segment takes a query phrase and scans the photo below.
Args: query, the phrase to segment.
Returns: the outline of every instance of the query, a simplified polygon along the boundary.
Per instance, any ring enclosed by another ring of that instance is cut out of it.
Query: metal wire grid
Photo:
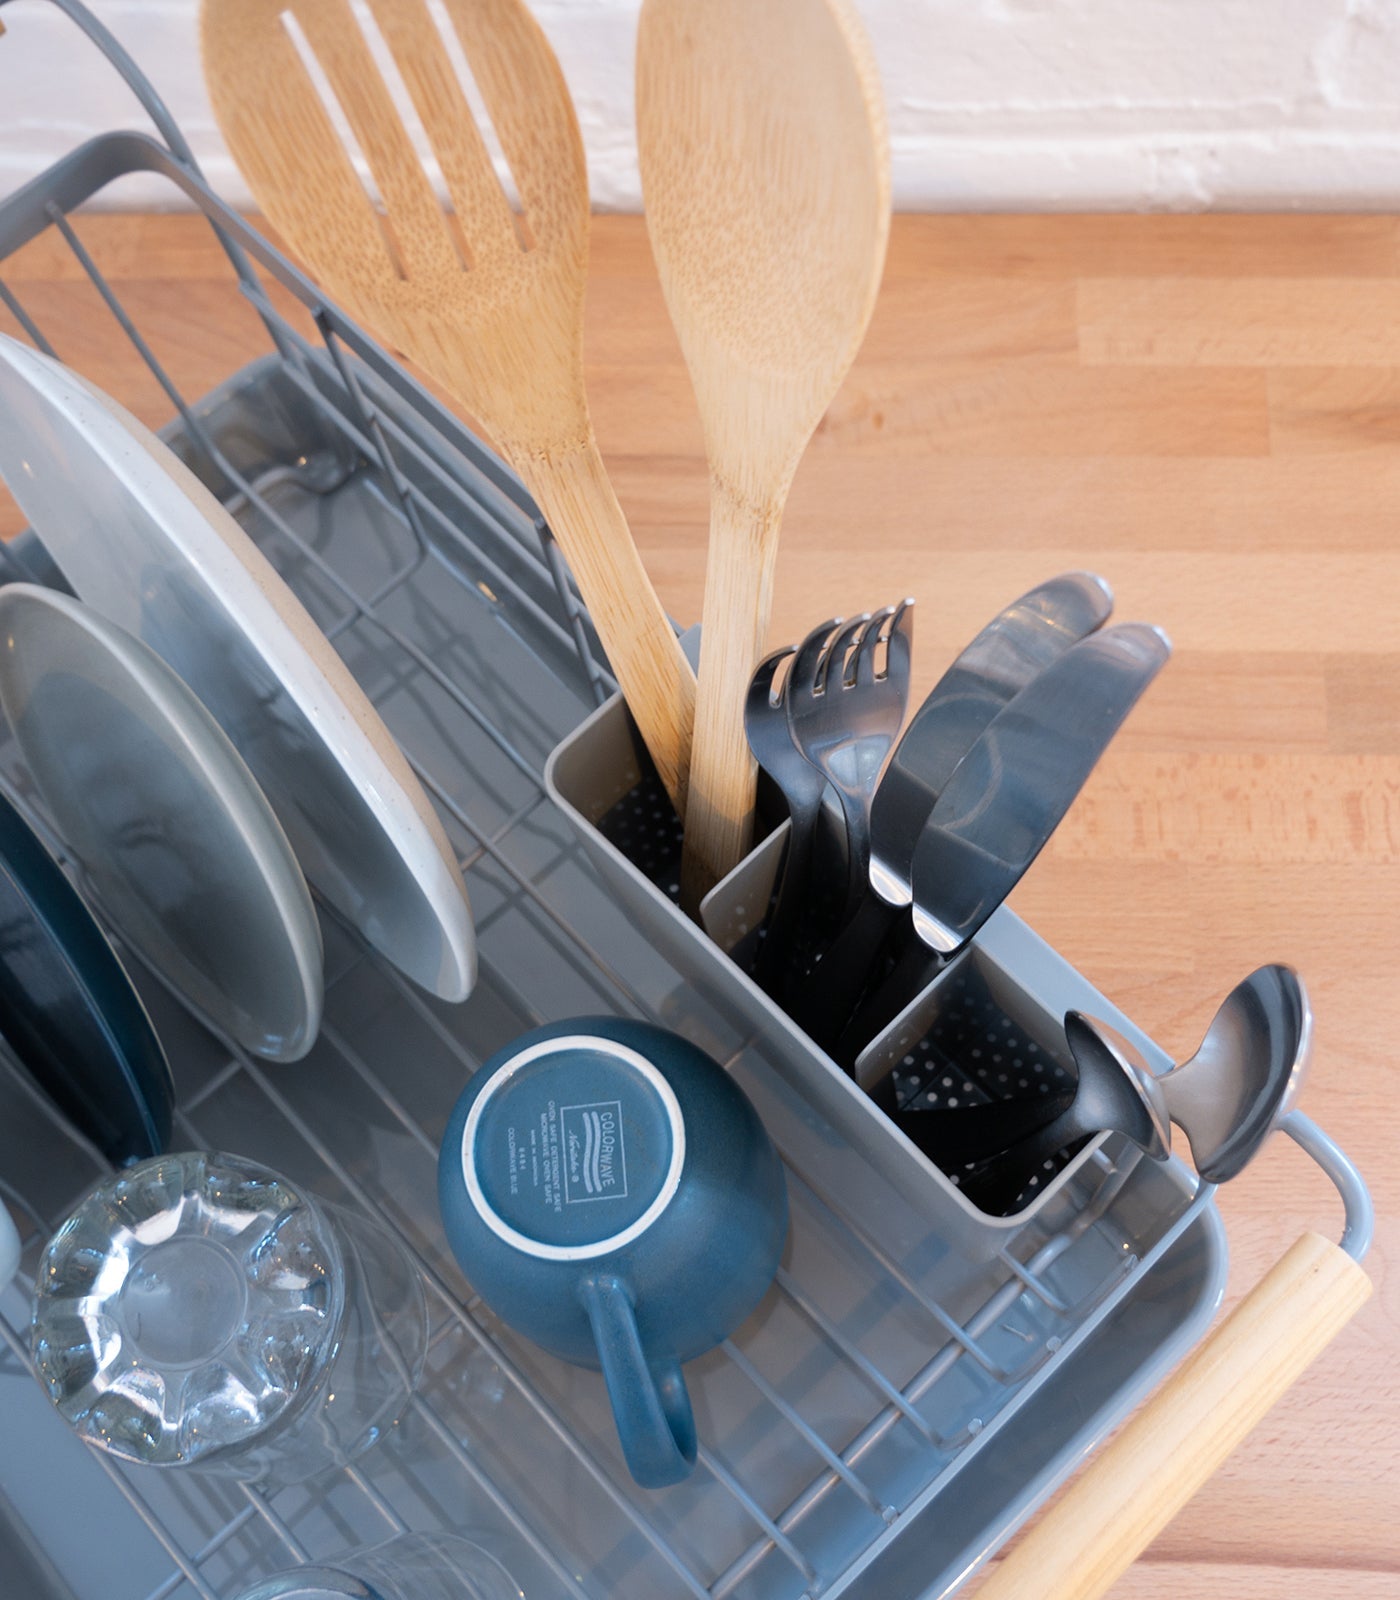
[[[803,1593],[815,1594],[831,1584],[787,1532],[839,1480],[855,1493],[869,1514],[872,1538],[900,1514],[861,1481],[857,1463],[876,1438],[901,1421],[913,1427],[942,1466],[927,1487],[956,1470],[961,1451],[982,1429],[973,1424],[960,1439],[940,1437],[919,1404],[960,1359],[976,1360],[1009,1394],[1086,1325],[1090,1305],[1064,1303],[1042,1275],[1076,1238],[1101,1220],[1126,1172],[1105,1183],[1093,1206],[1025,1263],[1004,1252],[1007,1281],[967,1323],[959,1326],[859,1224],[840,1217],[833,1201],[789,1165],[789,1180],[839,1226],[846,1226],[945,1337],[921,1372],[897,1386],[848,1338],[790,1271],[780,1270],[777,1289],[833,1350],[867,1381],[884,1402],[861,1433],[838,1454],[732,1340],[723,1351],[826,1464],[802,1494],[779,1513],[771,1516],[722,1459],[701,1445],[700,1463],[751,1518],[756,1537],[744,1554],[709,1581],[686,1564],[549,1401],[503,1346],[477,1320],[478,1300],[464,1302],[408,1234],[394,1230],[416,1261],[438,1309],[434,1345],[456,1329],[491,1358],[557,1441],[570,1452],[617,1511],[648,1543],[684,1593],[723,1600],[768,1553],[778,1551],[801,1577]],[[246,1504],[196,1550],[187,1551],[142,1494],[150,1475],[128,1470],[101,1455],[94,1458],[172,1560],[172,1574],[149,1593],[148,1600],[166,1600],[185,1583],[204,1600],[220,1600],[200,1568],[256,1517],[293,1563],[313,1558],[271,1500],[250,1486],[239,1487]],[[228,1065],[176,1112],[182,1142],[196,1148],[212,1144],[201,1132],[199,1108],[241,1073],[352,1194],[361,1187],[331,1147],[296,1111],[263,1065],[233,1048]],[[457,1439],[450,1424],[420,1395],[413,1408],[450,1450],[474,1493],[483,1496],[547,1566],[562,1591],[584,1600],[593,1593],[561,1561]],[[1063,1320],[1064,1334],[1046,1339],[1017,1372],[1009,1372],[983,1349],[980,1340],[1028,1292]],[[344,1063],[363,1080],[421,1148],[424,1161],[436,1165],[436,1145],[404,1110],[347,1040],[328,1028],[325,1037]],[[373,1481],[373,1456],[343,1472],[384,1526],[365,1541],[405,1530],[407,1523]],[[32,1225],[23,1243],[29,1259],[70,1207],[42,1217],[8,1185],[4,1192]],[[409,1004],[439,1029],[440,1022],[415,991],[369,952],[365,953]],[[15,1360],[27,1366],[29,1353],[20,1331],[0,1319],[0,1335]],[[87,1142],[36,1096],[45,1114],[67,1138],[82,1146]],[[619,998],[635,999],[624,979],[617,978]],[[1130,1256],[1121,1263],[1125,1275],[1137,1264]],[[1098,1303],[1112,1285],[1105,1285],[1091,1298]],[[101,1165],[101,1156],[87,1145],[88,1156]],[[476,1064],[462,1054],[466,1071]]]
[[[824,1228],[847,1235],[926,1321],[932,1355],[912,1378],[893,1379],[823,1310],[819,1296],[789,1271],[780,1272],[776,1290],[821,1344],[867,1386],[875,1400],[866,1424],[837,1449],[738,1343],[726,1341],[723,1356],[815,1457],[818,1468],[799,1495],[771,1508],[731,1464],[702,1443],[699,1470],[719,1486],[751,1530],[746,1545],[717,1573],[686,1557],[532,1376],[403,1228],[396,1230],[419,1264],[437,1312],[434,1343],[471,1347],[488,1355],[546,1434],[574,1463],[679,1593],[724,1600],[775,1559],[785,1576],[768,1580],[764,1592],[817,1594],[841,1579],[804,1549],[798,1526],[839,1485],[859,1508],[866,1547],[899,1521],[903,1509],[862,1476],[862,1462],[892,1428],[910,1429],[926,1461],[920,1489],[937,1489],[1057,1351],[1088,1335],[1104,1308],[1125,1290],[1138,1258],[1124,1248],[1086,1295],[1068,1300],[1054,1283],[1053,1265],[1103,1219],[1129,1173],[1102,1162],[1106,1175],[1092,1204],[1026,1260],[1001,1251],[999,1284],[973,1316],[962,1321],[948,1312],[812,1174],[788,1164],[793,1193]],[[467,880],[488,864],[532,922],[555,931],[586,962],[616,1009],[662,1021],[653,1004],[545,894],[507,846],[511,833],[546,801],[538,763],[461,689],[415,639],[385,618],[385,606],[437,556],[433,569],[513,602],[549,641],[576,654],[581,680],[600,699],[613,683],[595,655],[589,626],[551,538],[511,479],[481,452],[456,467],[403,408],[382,375],[351,357],[335,313],[310,305],[320,344],[303,337],[249,272],[241,286],[270,333],[282,373],[346,450],[346,473],[371,470],[375,491],[408,538],[409,553],[371,593],[363,593],[280,513],[265,478],[240,467],[173,381],[61,207],[51,201],[47,218],[170,400],[194,454],[228,486],[234,511],[253,511],[274,557],[314,572],[344,605],[326,627],[332,639],[363,623],[398,654],[406,675],[425,677],[474,723],[529,785],[528,798],[488,832],[466,812],[439,771],[416,760],[417,776],[471,844],[459,860]],[[195,1549],[187,1549],[149,1502],[142,1476],[100,1457],[102,1468],[170,1558],[171,1572],[147,1600],[166,1600],[184,1586],[203,1600],[221,1599],[202,1569],[250,1525],[260,1524],[291,1563],[312,1556],[272,1499],[245,1487],[241,1506]],[[352,1195],[362,1184],[263,1066],[223,1040],[228,1060],[177,1112],[182,1140],[204,1146],[200,1112],[237,1074]],[[563,1593],[585,1600],[595,1592],[490,1477],[429,1400],[419,1396],[414,1412],[452,1458],[471,1494],[483,1497],[535,1552]],[[347,1037],[328,1022],[323,1040],[416,1146],[423,1164],[436,1163],[436,1143]],[[468,1075],[479,1064],[435,1007],[362,946],[350,970],[368,963]],[[986,1400],[954,1433],[940,1432],[929,1396],[956,1368],[973,1367]],[[380,1489],[371,1457],[342,1474],[382,1526],[365,1540],[403,1530],[404,1518]],[[491,939],[483,927],[482,951],[493,987],[506,993],[527,1025],[547,1018],[507,972],[491,967]],[[0,297],[36,346],[56,353],[14,289],[0,280]],[[1021,1361],[1009,1366],[996,1339],[1019,1308],[1025,1315]],[[21,1332],[4,1324],[0,1335],[14,1360],[28,1360]],[[61,1218],[31,1213],[31,1246]],[[511,575],[523,551],[539,582],[526,585]],[[531,524],[538,543],[533,554],[521,544]]]

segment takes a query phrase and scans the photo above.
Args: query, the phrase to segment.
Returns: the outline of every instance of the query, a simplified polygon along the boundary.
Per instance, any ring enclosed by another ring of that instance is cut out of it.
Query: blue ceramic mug
[[[680,1364],[717,1345],[749,1314],[771,1284],[786,1237],[789,1213],[781,1163],[751,1103],[721,1066],[694,1045],[661,1028],[629,1020],[588,1016],[542,1027],[520,1037],[485,1063],[457,1102],[444,1135],[439,1164],[439,1197],[447,1238],[470,1284],[501,1318],[566,1361],[602,1370],[628,1468],[643,1487],[658,1487],[683,1480],[695,1463],[696,1431]]]

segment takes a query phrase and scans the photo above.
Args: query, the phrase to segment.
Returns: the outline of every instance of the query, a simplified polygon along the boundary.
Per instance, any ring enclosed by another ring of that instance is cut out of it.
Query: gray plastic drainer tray
[[[240,476],[289,427],[302,465],[255,471],[264,511],[231,501],[327,625],[441,803],[465,867],[481,936],[482,986],[464,1007],[445,1007],[418,994],[329,920],[327,1024],[312,1057],[292,1068],[271,1068],[228,1051],[150,984],[147,995],[176,1067],[179,1141],[248,1152],[335,1197],[371,1204],[416,1251],[432,1286],[437,1338],[422,1398],[392,1438],[348,1473],[270,1498],[176,1473],[115,1469],[74,1443],[23,1369],[24,1300],[17,1287],[4,1294],[6,1413],[20,1420],[3,1450],[0,1486],[77,1596],[227,1595],[276,1566],[408,1526],[467,1526],[507,1553],[528,1593],[583,1596],[889,1594],[937,1589],[1056,1481],[1060,1468],[1196,1336],[1219,1294],[1225,1253],[1216,1215],[1179,1172],[1103,1166],[1053,1226],[1025,1226],[1006,1239],[960,1236],[937,1196],[901,1196],[880,1170],[878,1131],[825,1114],[784,1052],[752,1027],[744,997],[660,947],[595,873],[567,822],[524,771],[587,711],[588,677],[576,666],[572,679],[472,584],[448,583],[439,551],[408,561],[377,470],[315,449],[316,412],[297,413],[281,360],[267,360],[199,408]],[[630,1484],[617,1451],[598,1378],[540,1355],[472,1302],[443,1245],[434,1204],[434,1153],[441,1124],[467,1073],[513,1033],[544,1018],[591,1010],[637,1011],[682,1029],[718,1053],[758,1103],[789,1165],[795,1224],[779,1287],[729,1344],[689,1369],[703,1433],[701,1468],[692,1484],[654,1496]],[[98,1166],[11,1075],[0,1082],[0,1171],[32,1220],[25,1264]],[[481,708],[503,705],[514,761],[368,614],[348,621],[340,586],[308,578],[314,553],[356,594],[408,572],[374,609]],[[0,772],[43,826],[13,746],[4,745]],[[74,1516],[111,1541],[63,1537]],[[43,572],[41,554],[27,543],[11,557]]]
[[[1181,1167],[1133,1166],[1106,1144],[1035,1218],[988,1235],[894,1148],[853,1089],[821,1073],[692,929],[673,921],[659,942],[598,871],[541,784],[546,756],[612,687],[558,560],[513,477],[157,142],[118,133],[87,145],[0,207],[0,261],[46,229],[59,233],[110,318],[105,337],[130,342],[180,415],[169,436],[250,528],[358,673],[433,794],[463,860],[481,935],[482,983],[468,1005],[450,1009],[422,997],[329,920],[326,1027],[314,1055],[292,1069],[272,1069],[229,1051],[148,982],[149,1000],[176,1067],[179,1140],[243,1150],[336,1198],[373,1207],[416,1253],[429,1284],[436,1332],[424,1391],[393,1436],[348,1472],[271,1498],[179,1473],[122,1470],[72,1440],[26,1371],[26,1296],[18,1283],[0,1294],[0,1546],[41,1596],[221,1600],[261,1574],[410,1526],[464,1528],[498,1547],[530,1595],[763,1597],[936,1595],[958,1581],[1200,1333],[1221,1291],[1225,1246],[1214,1208]],[[790,1168],[795,1227],[778,1286],[733,1340],[689,1369],[703,1436],[701,1467],[690,1484],[653,1496],[633,1487],[620,1462],[598,1379],[545,1357],[495,1323],[455,1272],[438,1229],[433,1181],[436,1137],[465,1076],[508,1037],[541,1019],[598,1009],[642,1013],[690,1033],[721,1057],[758,1103]],[[151,173],[184,193],[221,232],[250,311],[248,353],[269,352],[206,400],[189,403],[67,213],[130,171]],[[0,1184],[27,1229],[25,1266],[101,1165],[8,1068],[0,1073]],[[84,367],[74,332],[38,316],[0,272],[5,324]],[[4,557],[14,573],[53,577],[32,542]],[[0,770],[32,809],[26,778],[5,746]]]

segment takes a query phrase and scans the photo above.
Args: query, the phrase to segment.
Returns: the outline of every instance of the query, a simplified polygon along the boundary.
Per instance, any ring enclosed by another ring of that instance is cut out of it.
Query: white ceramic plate
[[[0,702],[54,823],[112,922],[131,946],[217,1030],[258,1054],[284,1062],[306,1055],[318,1032],[323,996],[322,945],[313,904],[291,845],[246,764],[191,690],[152,650],[77,600],[40,587],[17,583],[0,589]]]
[[[442,999],[461,1000],[475,981],[475,941],[464,885],[440,821],[382,721],[314,622],[228,512],[164,444],[114,402],[54,360],[0,335],[0,473],[76,593],[96,611],[148,644],[195,692],[231,740],[264,791],[312,884],[403,972]]]

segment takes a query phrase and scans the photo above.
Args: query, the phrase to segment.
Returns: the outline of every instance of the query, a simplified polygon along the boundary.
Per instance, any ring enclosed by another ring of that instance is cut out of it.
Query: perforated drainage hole
[[[1075,1075],[1002,1011],[979,973],[960,973],[949,983],[944,1005],[924,1037],[906,1053],[894,1075],[897,1100],[901,1108],[955,1109],[998,1101],[1036,1098],[1072,1088]],[[1044,1163],[1040,1171],[1028,1172],[1019,1193],[1004,1214],[1011,1215],[1029,1205],[1052,1176],[1072,1159],[1072,1150]],[[956,1187],[972,1186],[989,1164],[973,1164],[947,1173]]]
[[[599,833],[618,850],[652,883],[674,902],[679,900],[679,877],[682,841],[682,827],[663,785],[653,769],[648,771],[637,785],[605,814],[598,823]]]
[[[1019,1099],[1072,1087],[1074,1076],[1003,1012],[981,982],[971,983],[961,974],[951,985],[947,1004],[935,1019],[926,1035],[904,1056],[895,1077],[900,1106],[936,1109],[958,1104],[981,1104],[1002,1099]]]

